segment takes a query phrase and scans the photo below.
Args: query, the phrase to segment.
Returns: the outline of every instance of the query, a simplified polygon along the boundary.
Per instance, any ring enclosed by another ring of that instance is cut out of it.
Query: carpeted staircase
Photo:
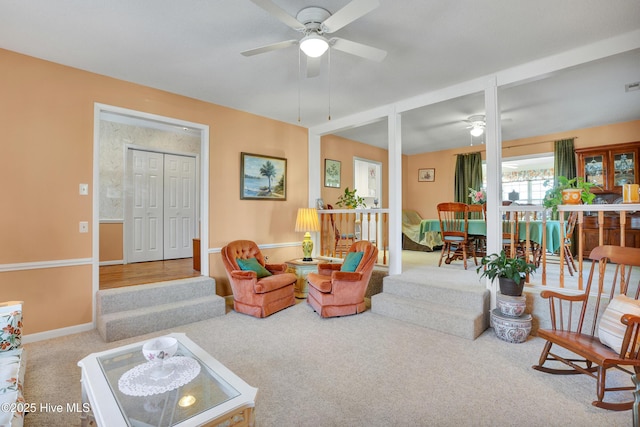
[[[477,338],[489,325],[490,292],[480,282],[475,269],[467,270],[457,270],[428,266],[411,269],[401,274],[383,277],[383,292],[371,296],[371,310],[375,313],[471,340]]]
[[[193,278],[103,290],[97,291],[97,329],[103,339],[107,342],[119,340],[224,315],[226,314],[225,298],[216,295],[215,280],[209,277],[202,276]]]

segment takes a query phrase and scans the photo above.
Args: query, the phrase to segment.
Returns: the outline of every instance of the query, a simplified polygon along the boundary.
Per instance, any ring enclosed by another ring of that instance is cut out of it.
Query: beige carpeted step
[[[412,269],[399,275],[384,277],[383,292],[371,297],[372,312],[468,339],[476,339],[489,325],[490,293],[481,283],[475,271],[463,271],[427,266]]]
[[[103,339],[108,342],[119,340],[215,317],[226,315],[225,299],[215,294],[215,280],[209,277],[197,277],[187,279],[104,290],[99,290],[96,297],[97,311],[96,321],[98,331]]]

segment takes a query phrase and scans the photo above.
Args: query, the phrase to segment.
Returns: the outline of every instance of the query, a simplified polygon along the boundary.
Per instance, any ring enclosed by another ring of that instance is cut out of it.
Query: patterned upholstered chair
[[[259,318],[266,317],[278,311],[291,306],[295,304],[294,286],[298,278],[294,273],[287,273],[286,264],[266,264],[263,255],[255,242],[247,240],[236,240],[222,248],[221,253],[224,266],[232,288],[234,300],[234,310],[243,313]]]
[[[356,241],[350,247],[343,264],[333,263],[318,264],[318,273],[311,273],[307,274],[308,288],[308,295],[307,300],[309,304],[321,317],[331,317],[355,314],[365,311],[366,307],[364,298],[378,255],[378,247],[367,241]],[[360,258],[356,264],[350,260]],[[351,268],[347,268],[351,264]]]
[[[26,405],[23,393],[23,388],[26,365],[26,354],[21,344],[22,322],[22,302],[18,301],[0,302],[0,401],[7,405],[7,410],[0,410],[0,426],[20,427],[23,425]]]

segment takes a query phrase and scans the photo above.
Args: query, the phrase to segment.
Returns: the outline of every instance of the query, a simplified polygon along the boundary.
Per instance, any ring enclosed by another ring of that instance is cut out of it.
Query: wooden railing
[[[584,254],[593,246],[605,244],[640,246],[640,216],[629,217],[628,213],[634,211],[640,212],[640,204],[609,205],[560,205],[558,220],[548,220],[549,211],[540,206],[511,205],[498,207],[503,218],[517,218],[519,223],[519,237],[510,240],[519,244],[519,248],[512,247],[511,250],[539,265],[533,279],[527,278],[530,283],[563,288],[568,285],[576,290],[583,289],[583,265],[585,258]],[[320,256],[331,258],[344,258],[351,244],[357,240],[368,240],[375,244],[380,252],[380,264],[388,265],[389,255],[388,249],[389,217],[388,209],[333,209],[319,211],[321,224],[320,241]],[[568,251],[566,235],[566,223],[572,210],[579,212],[573,237],[577,249],[575,259],[578,268],[574,276],[567,278],[564,251]],[[584,223],[586,218],[595,218],[599,226],[597,241],[585,239]],[[619,229],[609,231],[605,226],[605,219],[614,216],[619,222]],[[556,270],[552,268],[553,280],[549,281],[549,262],[552,257],[555,264],[559,263],[559,272],[556,280]],[[509,211],[517,214],[508,215]],[[547,241],[552,237],[553,242]]]
[[[558,227],[551,221],[547,224],[548,210],[538,206],[524,206],[516,205],[500,207],[501,213],[512,212],[517,212],[520,219],[520,226],[525,225],[526,229],[524,256],[529,260],[535,260],[539,256],[539,270],[540,284],[544,286],[550,285],[556,287],[565,288],[569,282],[574,289],[582,290],[584,282],[583,267],[586,256],[593,247],[605,244],[624,246],[640,246],[640,218],[636,216],[632,217],[627,216],[629,212],[640,211],[640,204],[609,204],[607,205],[559,205],[558,210],[559,232],[560,234],[558,251],[548,251],[547,238],[552,234],[548,232],[550,227]],[[577,270],[569,281],[567,275],[565,251],[573,250],[568,246],[572,240],[575,247]],[[548,264],[547,260],[551,252],[556,255],[559,263],[558,272],[558,280],[551,283],[547,283]],[[542,239],[538,249],[534,243],[529,248],[530,236],[535,216],[542,222]],[[577,212],[577,220],[571,241],[567,237],[567,222],[572,212]],[[593,234],[594,230],[586,230],[584,225],[587,218],[596,218],[598,236],[596,240],[586,232]],[[607,220],[615,219],[619,224],[619,229],[607,228]],[[521,245],[523,240],[520,232]]]
[[[349,248],[354,241],[367,240],[373,243],[378,247],[380,254],[380,263],[388,266],[388,209],[328,209],[319,211],[321,227],[320,238],[320,256],[332,258],[344,258]]]
[[[607,204],[603,205],[562,205],[558,207],[560,220],[562,224],[571,212],[578,212],[576,229],[573,236],[577,239],[578,285],[578,289],[583,289],[584,278],[583,271],[584,255],[589,252],[592,247],[607,244],[619,246],[629,246],[640,247],[640,218],[636,216],[630,217],[629,213],[640,211],[640,204]],[[584,225],[587,218],[596,216],[597,232],[598,236],[596,241],[590,238]],[[564,251],[569,249],[563,244],[560,250],[560,286],[564,287]],[[619,225],[619,229],[607,228],[607,219],[617,218]],[[623,276],[625,266],[621,266]]]

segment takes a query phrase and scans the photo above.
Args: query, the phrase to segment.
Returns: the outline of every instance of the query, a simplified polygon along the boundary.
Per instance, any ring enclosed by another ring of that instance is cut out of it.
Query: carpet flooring
[[[28,358],[25,393],[27,402],[56,405],[79,403],[81,398],[80,371],[76,362],[88,354],[172,332],[182,332],[251,385],[258,388],[255,412],[257,427],[302,426],[565,426],[630,426],[632,419],[631,411],[613,412],[593,407],[590,402],[595,399],[595,380],[582,376],[554,376],[533,370],[543,345],[542,340],[532,336],[523,344],[511,344],[498,340],[490,329],[473,341],[449,335],[374,314],[369,310],[361,314],[339,318],[322,319],[304,301],[262,320],[231,311],[223,316],[169,330],[111,343],[104,343],[95,330],[51,340],[27,344]],[[80,426],[80,418],[78,413],[37,411],[26,416],[25,426]],[[613,372],[612,377],[625,385],[627,379]]]

